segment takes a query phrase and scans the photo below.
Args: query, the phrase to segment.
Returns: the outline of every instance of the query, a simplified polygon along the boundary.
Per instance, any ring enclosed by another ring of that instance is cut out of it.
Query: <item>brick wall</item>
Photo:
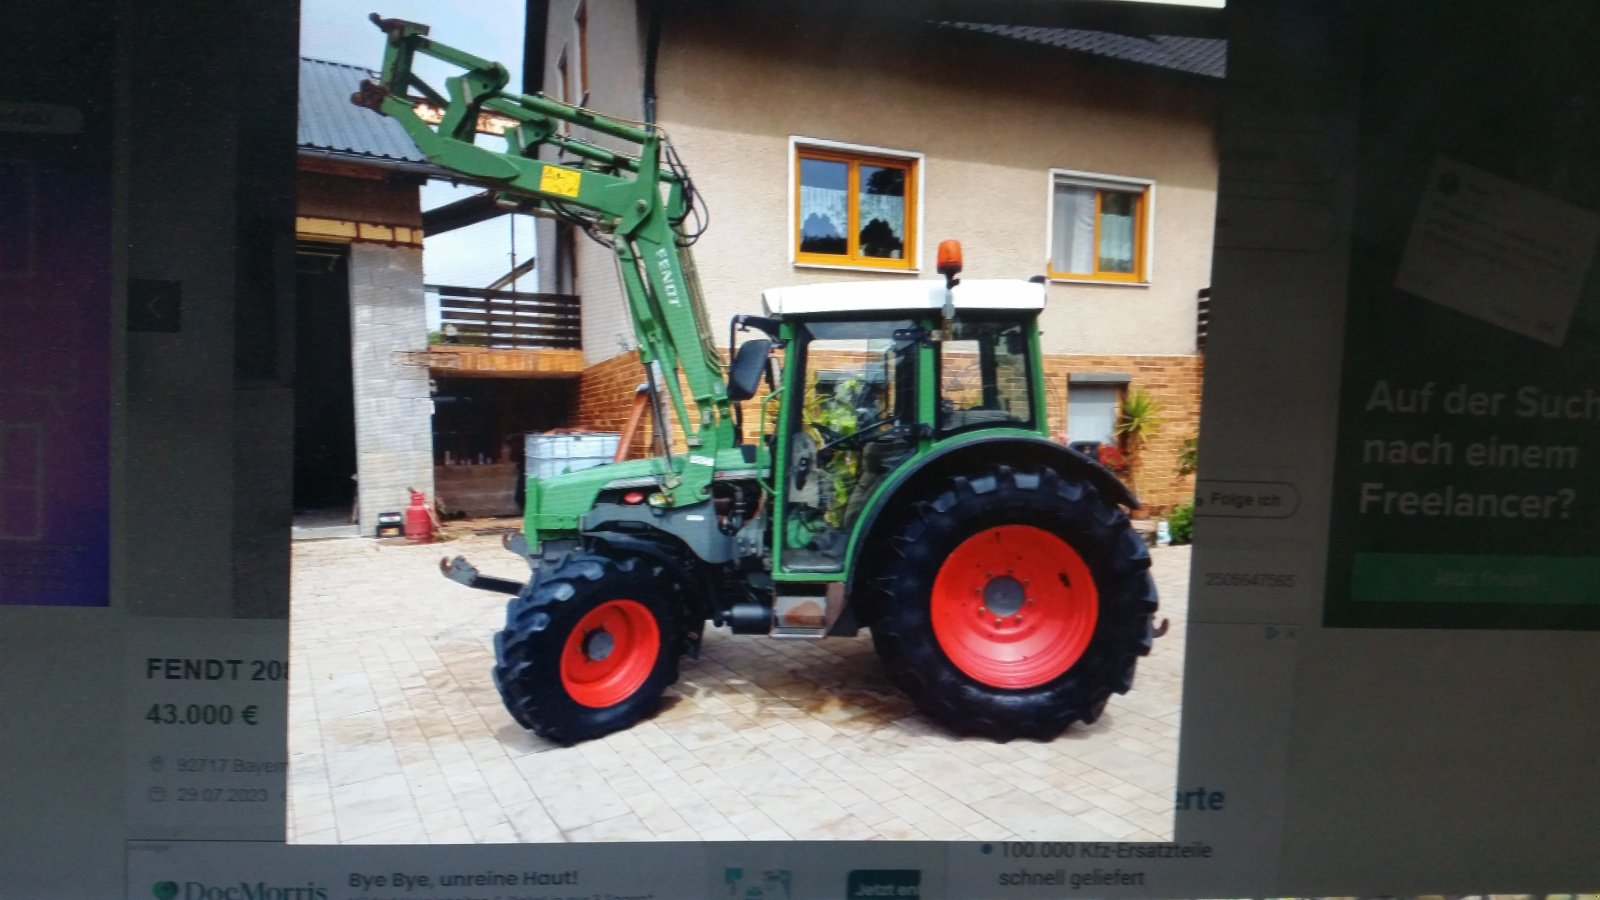
[[[976,352],[946,350],[941,357],[941,379],[940,394],[957,410],[977,408],[983,404],[983,387],[980,355]],[[997,378],[996,389],[1003,404],[1009,398],[1026,398],[1028,391],[1026,357],[1002,355],[996,359]],[[1016,415],[1024,415],[1018,409]]]
[[[580,378],[578,412],[572,427],[584,431],[621,432],[629,416],[637,386],[646,379],[636,351],[629,351],[585,368]],[[647,410],[631,446],[630,459],[650,455],[654,435],[653,419]]]
[[[579,412],[572,427],[578,430],[620,432],[630,415],[636,388],[645,381],[645,374],[636,351],[627,351],[584,369],[580,381]],[[650,455],[655,451],[654,416],[647,408],[633,442],[630,459]],[[759,415],[760,401],[767,393],[764,385],[756,397],[744,404],[748,419],[745,430],[748,439],[756,433],[754,418]],[[664,398],[673,438],[674,452],[683,452],[687,449],[669,401]],[[686,379],[679,372],[679,385],[687,407],[692,415],[695,407]]]
[[[1066,432],[1068,377],[1071,373],[1126,373],[1132,377],[1127,389],[1148,391],[1159,405],[1157,416],[1163,423],[1138,455],[1130,481],[1145,508],[1155,516],[1193,496],[1194,476],[1178,476],[1178,455],[1184,440],[1198,434],[1203,360],[1199,355],[1100,356],[1047,354],[1045,358],[1046,399],[1052,436]]]
[[[422,288],[421,249],[356,243],[350,246],[350,301],[352,321],[352,351],[359,501],[358,518],[363,535],[375,532],[377,512],[402,510],[408,503],[407,487],[433,494],[432,417],[427,368],[406,364],[408,353],[427,350],[427,332]]]

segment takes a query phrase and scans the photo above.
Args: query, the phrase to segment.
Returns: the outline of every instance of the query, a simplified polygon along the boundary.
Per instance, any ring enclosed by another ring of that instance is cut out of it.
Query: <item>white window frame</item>
[[[843,142],[790,134],[788,144],[787,216],[788,256],[790,267],[868,272],[889,275],[919,275],[924,267],[925,167],[925,153]],[[801,261],[798,257],[798,230],[796,200],[798,193],[798,152],[805,148],[810,148],[902,160],[913,163],[915,171],[914,249],[915,265],[908,268],[896,268]]]
[[[569,102],[570,62],[567,43],[563,43],[555,58],[552,68],[555,84],[554,99],[563,102]]]
[[[572,103],[571,91],[573,87],[571,71],[571,57],[568,43],[563,43],[552,67],[556,92],[551,96],[562,103]],[[571,121],[559,120],[556,126],[557,133],[564,135],[571,135]]]
[[[1141,280],[1115,280],[1048,275],[1049,281],[1057,283],[1087,284],[1114,287],[1146,288],[1154,284],[1156,251],[1155,234],[1156,212],[1156,182],[1152,179],[1066,169],[1053,168],[1048,171],[1046,200],[1045,271],[1051,273],[1054,252],[1055,214],[1055,192],[1058,185],[1115,190],[1139,189],[1143,192],[1145,224],[1143,238],[1144,262]]]

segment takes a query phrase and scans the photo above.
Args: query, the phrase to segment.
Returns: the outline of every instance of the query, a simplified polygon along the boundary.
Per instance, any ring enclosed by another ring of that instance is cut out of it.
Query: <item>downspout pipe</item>
[[[643,99],[643,121],[648,124],[656,124],[656,74],[662,14],[660,0],[645,0],[648,10],[644,68]]]
[[[540,93],[543,87],[549,8],[549,0],[527,0],[525,14],[522,83],[522,93],[530,95]]]

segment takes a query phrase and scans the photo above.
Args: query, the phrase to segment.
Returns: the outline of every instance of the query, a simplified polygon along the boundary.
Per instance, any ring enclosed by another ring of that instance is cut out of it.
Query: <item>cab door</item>
[[[921,423],[919,377],[923,329],[912,319],[867,319],[850,321],[798,322],[786,353],[786,385],[778,432],[773,574],[781,581],[837,581],[844,572],[851,530],[874,486],[915,453]]]

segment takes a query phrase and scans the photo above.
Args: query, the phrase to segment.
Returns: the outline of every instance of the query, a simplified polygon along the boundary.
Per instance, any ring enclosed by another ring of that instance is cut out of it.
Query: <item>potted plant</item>
[[[1131,473],[1131,461],[1121,448],[1114,444],[1102,444],[1097,448],[1098,462],[1120,478],[1127,478]]]
[[[1192,498],[1171,510],[1168,520],[1171,543],[1175,545],[1193,543],[1195,503]],[[1198,464],[1198,435],[1192,435],[1181,442],[1178,458],[1177,474],[1182,478],[1196,473]]]
[[[1181,477],[1195,473],[1197,469],[1197,453],[1198,441],[1197,436],[1192,435],[1182,441],[1178,456],[1178,470],[1177,474]]]
[[[1120,451],[1128,460],[1127,478],[1132,483],[1142,449],[1164,422],[1158,415],[1160,408],[1159,404],[1149,392],[1135,388],[1124,397],[1113,433],[1117,439]]]

